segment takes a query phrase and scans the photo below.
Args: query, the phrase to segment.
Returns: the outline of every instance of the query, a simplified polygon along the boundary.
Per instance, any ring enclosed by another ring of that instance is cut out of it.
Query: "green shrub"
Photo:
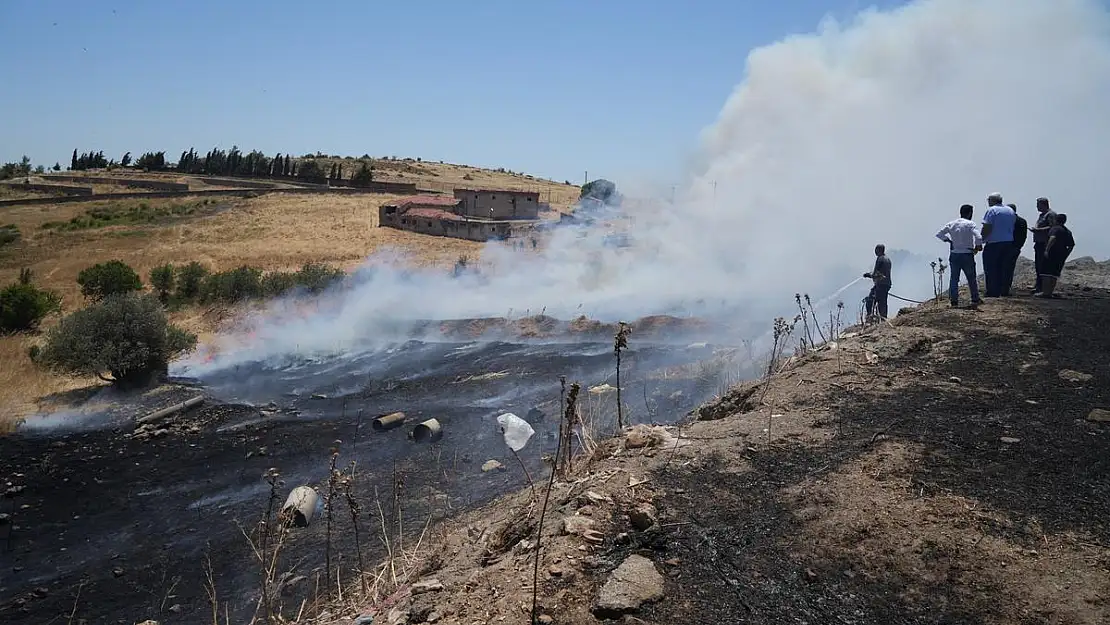
[[[171,359],[194,348],[197,340],[196,336],[170,324],[160,303],[153,295],[130,292],[111,296],[63,318],[59,324],[48,333],[46,341],[36,358],[36,363],[56,371],[79,375],[94,375],[117,384],[128,386],[144,383],[155,373],[164,373]]]
[[[21,233],[16,225],[12,224],[7,224],[9,225],[0,226],[0,247],[14,243],[20,239]]]
[[[139,276],[132,267],[118,260],[114,260],[89,267],[81,271],[78,276],[77,281],[84,296],[95,301],[114,295],[143,289],[143,285]]]
[[[176,283],[176,294],[177,298],[183,301],[191,301],[199,297],[201,293],[205,278],[209,275],[208,269],[198,262],[193,261],[177,270]]]
[[[163,265],[155,267],[150,271],[149,278],[150,283],[157,294],[160,300],[164,305],[168,302],[170,295],[173,291],[176,277],[176,269],[172,264],[168,263]]]
[[[266,273],[262,279],[262,288],[264,296],[269,297],[277,297],[283,295],[297,287],[298,283],[298,273],[294,272],[280,271],[272,271]]]
[[[8,286],[0,291],[0,332],[19,332],[35,329],[47,315],[60,310],[61,298],[53,292],[39,288],[30,283],[28,273],[26,282],[22,281],[23,273],[20,282]]]
[[[310,262],[304,264],[301,269],[296,275],[296,279],[298,286],[302,287],[310,293],[320,293],[344,278],[345,274],[342,270],[325,263]]]
[[[210,301],[237,302],[245,299],[261,297],[263,293],[261,280],[262,270],[253,267],[243,266],[232,270],[214,273],[208,276],[204,281],[201,296],[204,301]]]

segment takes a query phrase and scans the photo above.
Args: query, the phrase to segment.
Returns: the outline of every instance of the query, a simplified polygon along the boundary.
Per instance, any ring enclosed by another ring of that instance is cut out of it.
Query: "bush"
[[[143,285],[139,276],[133,268],[117,259],[89,267],[81,271],[78,276],[77,281],[81,288],[82,294],[87,298],[97,301],[113,295],[121,294],[142,289]]]
[[[245,299],[259,297],[263,294],[261,281],[262,271],[253,267],[243,266],[236,269],[211,274],[204,281],[201,294],[202,300],[209,301],[237,302]]]
[[[176,273],[175,267],[168,263],[163,265],[155,267],[150,271],[149,278],[150,284],[156,292],[160,300],[164,305],[168,302],[170,295],[174,288]]]
[[[29,272],[25,282],[21,273],[21,281],[10,285],[0,291],[0,332],[17,332],[35,329],[47,315],[60,310],[61,298],[53,292],[35,287],[29,280]]]
[[[283,295],[297,287],[298,283],[298,273],[294,272],[280,271],[272,271],[265,274],[262,280],[262,286],[263,294],[267,297],[277,297]]]
[[[196,336],[170,324],[159,301],[153,295],[130,292],[111,296],[63,318],[49,333],[46,341],[36,358],[38,364],[56,371],[80,375],[94,375],[117,384],[128,386],[147,382],[152,374],[164,372],[171,359],[194,348],[197,340]]]
[[[192,301],[200,296],[205,279],[209,274],[208,269],[198,262],[194,261],[177,270],[176,283],[176,296],[183,301]]]
[[[16,225],[12,224],[7,224],[9,225],[0,226],[0,247],[17,242],[21,236],[21,233]]]
[[[325,263],[308,262],[304,264],[296,276],[297,285],[302,287],[310,293],[318,293],[325,290],[345,277],[344,271]]]

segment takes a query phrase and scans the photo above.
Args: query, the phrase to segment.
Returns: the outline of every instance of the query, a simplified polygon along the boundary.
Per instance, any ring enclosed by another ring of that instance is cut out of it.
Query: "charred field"
[[[417,541],[441,521],[527,484],[522,463],[533,476],[543,473],[543,455],[555,450],[562,376],[582,384],[583,421],[599,437],[614,431],[616,410],[613,343],[604,325],[559,322],[557,330],[542,320],[491,340],[470,321],[445,323],[438,341],[412,340],[364,353],[273,363],[252,363],[172,382],[140,395],[92,397],[77,411],[30,419],[15,436],[0,439],[0,514],[0,620],[12,623],[131,623],[150,618],[165,623],[193,623],[211,611],[211,592],[236,623],[253,615],[263,577],[249,541],[273,496],[263,474],[275,468],[282,476],[274,494],[279,507],[292,487],[309,484],[323,494],[333,450],[338,468],[351,474],[364,516],[359,522],[366,559],[374,562],[385,555],[387,541]],[[656,318],[644,323],[624,354],[621,385],[627,422],[673,421],[743,376],[738,349],[676,340],[694,339],[704,327],[695,321]],[[330,533],[321,519],[288,534],[281,599],[292,610],[327,593],[329,578],[342,578],[355,568],[353,520],[337,503]],[[495,417],[510,411],[528,420],[537,433],[517,461],[503,442]],[[136,422],[144,414],[200,395],[206,397],[202,406],[148,423]],[[414,425],[431,417],[442,423],[443,437],[431,443],[416,443],[408,435]],[[404,427],[375,432],[371,419],[396,410],[406,414]],[[483,471],[486,460],[500,461],[500,470]],[[331,576],[322,575],[328,554],[331,558]]]

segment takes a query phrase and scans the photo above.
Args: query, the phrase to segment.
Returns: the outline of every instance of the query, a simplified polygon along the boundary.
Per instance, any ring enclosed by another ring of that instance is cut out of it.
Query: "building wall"
[[[493,191],[485,192],[456,189],[454,195],[457,199],[461,200],[460,213],[467,216],[488,219],[537,219],[539,215],[539,193],[529,193],[501,191]]]
[[[388,227],[435,236],[442,236],[483,242],[493,239],[510,237],[512,224],[500,222],[459,221],[407,216],[398,209],[387,205],[379,207],[379,227]]]

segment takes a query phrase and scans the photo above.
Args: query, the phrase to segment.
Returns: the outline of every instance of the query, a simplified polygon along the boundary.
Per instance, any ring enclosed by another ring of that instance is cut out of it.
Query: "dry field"
[[[484,246],[480,243],[377,228],[377,207],[398,196],[379,194],[339,195],[309,195],[273,193],[251,198],[186,196],[178,198],[145,200],[147,206],[197,205],[193,214],[150,224],[122,225],[67,231],[42,227],[49,222],[63,222],[109,204],[139,205],[140,199],[0,208],[0,223],[17,225],[22,234],[20,242],[0,249],[0,286],[16,281],[20,268],[31,267],[37,284],[61,293],[65,312],[84,305],[76,280],[79,271],[93,264],[119,258],[135,268],[146,281],[150,269],[163,263],[202,262],[214,271],[249,265],[267,269],[295,269],[308,261],[324,261],[351,270],[377,250],[394,249],[404,253],[417,266],[442,266],[446,272],[461,254],[477,260]],[[65,399],[51,395],[89,386],[97,381],[53,376],[33,367],[26,355],[36,336],[0,336],[0,431],[48,404]],[[568,206],[578,194],[576,187],[460,166],[385,160],[398,168],[381,167],[380,179],[416,182],[423,188],[461,186],[534,189]],[[189,309],[175,313],[174,320],[205,338],[230,312],[208,309]],[[184,176],[128,173],[124,175],[188,181]],[[214,188],[197,182],[195,188]]]

